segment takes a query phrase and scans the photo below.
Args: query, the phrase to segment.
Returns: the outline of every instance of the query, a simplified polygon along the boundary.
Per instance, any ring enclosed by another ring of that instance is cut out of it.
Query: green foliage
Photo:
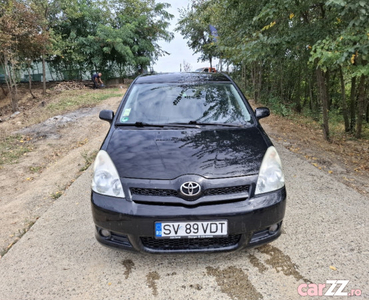
[[[174,37],[166,29],[172,16],[164,10],[170,5],[163,3],[158,4],[150,0],[141,1],[125,0],[114,1],[106,0],[79,0],[72,9],[69,5],[62,6],[62,18],[59,18],[53,27],[54,32],[63,38],[59,46],[59,54],[52,62],[63,69],[77,69],[89,72],[97,70],[102,71],[106,74],[113,66],[117,66],[121,74],[127,66],[136,69],[144,69],[160,56],[167,54],[158,46],[157,41],[161,39],[169,41]]]
[[[280,115],[284,117],[288,117],[291,116],[292,112],[291,108],[287,105],[282,102],[278,97],[270,97],[266,100],[268,101],[261,101],[267,105],[274,114]]]
[[[300,113],[307,110],[314,116],[323,111],[325,136],[329,140],[329,116],[327,112],[332,108],[340,109],[346,120],[350,117],[350,127],[343,130],[354,131],[356,125],[358,133],[367,113],[369,85],[369,2],[361,0],[319,0],[292,1],[288,0],[262,1],[251,0],[247,1],[235,0],[199,0],[188,10],[182,19],[190,19],[194,24],[213,25],[218,29],[219,38],[216,44],[217,52],[223,60],[234,65],[238,78],[251,94],[256,102],[263,100],[275,110],[283,115],[288,115],[292,112]],[[196,16],[196,20],[191,20],[191,15]],[[185,38],[188,32],[182,32]],[[195,11],[198,6],[202,11]],[[351,90],[351,82],[355,83]]]
[[[218,49],[214,40],[215,38],[211,33],[209,25],[212,25],[211,20],[211,9],[208,2],[193,1],[191,7],[184,8],[180,10],[180,19],[175,30],[182,34],[184,38],[188,40],[187,44],[195,53],[200,54],[199,60],[204,61],[209,60],[211,67],[213,58],[219,56]]]
[[[323,40],[319,40],[314,46],[312,55],[310,61],[318,61],[318,65],[325,69],[331,68],[337,66],[345,66],[347,71],[352,77],[364,75],[369,76],[369,66],[367,62],[369,58],[369,4],[365,1],[347,0],[349,1],[339,0],[331,0],[327,2],[327,8],[337,11],[335,15],[336,19],[331,23],[332,29]]]
[[[8,85],[9,90],[13,88],[16,95],[16,73],[21,67],[30,68],[31,63],[47,58],[48,63],[60,74],[66,74],[76,72],[80,74],[98,71],[109,73],[118,73],[122,76],[133,71],[142,71],[161,56],[167,54],[158,44],[159,39],[169,41],[173,38],[173,34],[167,31],[170,19],[174,17],[165,10],[170,6],[165,3],[157,3],[153,0],[48,0],[9,0],[0,5],[0,63],[7,72],[8,76],[11,80]],[[14,96],[14,109],[16,109],[16,96]]]

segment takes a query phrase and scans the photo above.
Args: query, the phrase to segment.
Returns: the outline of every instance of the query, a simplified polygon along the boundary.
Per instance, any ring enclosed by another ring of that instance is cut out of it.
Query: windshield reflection
[[[119,119],[121,123],[133,123],[138,122],[156,124],[181,123],[187,123],[195,121],[199,123],[235,124],[240,125],[246,124],[252,120],[242,99],[232,84],[212,83],[197,85],[190,85],[136,84],[131,92]]]
[[[154,174],[159,179],[172,179],[183,174],[194,173],[207,177],[242,176],[246,174],[257,174],[266,149],[264,138],[256,128],[252,127],[246,128],[225,128],[213,130],[188,129],[184,130],[138,130],[126,129],[116,130],[110,142],[108,151],[112,156],[117,158],[114,162],[121,176],[138,177],[143,176],[140,172],[144,169],[146,174]],[[121,143],[125,139],[130,143]]]

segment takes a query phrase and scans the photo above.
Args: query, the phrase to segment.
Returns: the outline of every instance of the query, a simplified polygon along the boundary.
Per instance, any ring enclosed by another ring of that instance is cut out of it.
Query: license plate
[[[216,221],[202,221],[180,222],[155,222],[155,237],[159,239],[166,238],[206,238],[228,236],[228,225],[227,220],[218,220]]]

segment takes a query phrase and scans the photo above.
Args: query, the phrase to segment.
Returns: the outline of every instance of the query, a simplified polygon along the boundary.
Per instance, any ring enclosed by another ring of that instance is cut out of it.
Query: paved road
[[[349,280],[343,292],[354,290],[362,293],[361,299],[369,299],[369,250],[368,215],[369,199],[342,184],[335,182],[330,175],[324,173],[277,144],[283,160],[288,191],[288,202],[283,234],[278,240],[261,248],[221,254],[161,255],[145,255],[116,251],[99,245],[94,239],[92,218],[90,213],[89,192],[91,176],[91,168],[82,175],[68,190],[36,223],[32,228],[0,261],[0,300],[23,299],[210,299],[321,299],[333,297],[301,297],[298,292],[299,284],[311,284],[309,294],[314,293],[314,284],[327,284],[322,293],[328,292],[328,280]],[[332,298],[344,299],[348,297],[336,296]]]

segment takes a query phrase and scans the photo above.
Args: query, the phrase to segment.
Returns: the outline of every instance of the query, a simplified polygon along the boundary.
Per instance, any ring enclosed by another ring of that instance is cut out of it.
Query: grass
[[[294,110],[294,103],[286,104],[278,97],[271,95],[262,94],[257,106],[265,105],[270,109],[272,113],[300,124],[315,129],[322,130],[322,115],[321,111],[312,111],[307,108],[303,108],[301,115]],[[352,140],[364,142],[364,143],[369,141],[369,123],[363,122],[362,129],[361,140],[356,138],[354,133],[349,133],[345,132],[343,116],[341,112],[337,110],[331,110],[329,113],[329,126],[330,136],[332,140]],[[252,99],[252,93],[242,88],[245,95],[250,94],[250,99]],[[242,82],[238,82],[240,87],[244,86]]]
[[[118,88],[112,88],[114,89],[90,90],[72,90],[64,91],[56,95],[54,99],[39,99],[49,103],[42,107],[35,107],[36,109],[31,110],[28,117],[24,122],[24,126],[29,126],[40,123],[56,115],[64,114],[81,108],[94,106],[103,101],[109,98],[116,97],[123,97],[122,90]],[[0,165],[17,163],[19,159],[28,152],[32,151],[33,149],[30,137],[19,135],[10,135],[3,132],[0,136]],[[40,171],[36,168],[29,171],[36,173]]]
[[[121,90],[117,88],[118,89],[94,90],[89,90],[69,91],[65,91],[60,95],[58,97],[57,101],[51,103],[46,106],[46,110],[52,114],[52,115],[65,113],[67,112],[76,110],[80,108],[86,107],[90,107],[95,105],[102,101],[112,97],[117,97],[122,96]]]
[[[30,172],[35,173],[41,173],[44,168],[43,166],[30,166],[29,168]]]
[[[38,107],[37,103],[34,104],[35,108],[29,114],[28,118],[24,122],[24,127],[36,124],[41,123],[54,116],[63,114],[74,111],[81,108],[92,107],[109,98],[114,97],[122,97],[123,93],[121,89],[117,88],[111,88],[113,89],[89,90],[90,89],[82,90],[70,90],[64,91],[58,94],[48,95],[42,99],[38,99],[38,102],[45,103],[42,107]]]
[[[80,169],[80,172],[82,172],[88,169],[89,167],[94,161],[98,152],[97,150],[93,151],[94,152],[89,153],[86,151],[80,154],[84,158],[85,162],[84,166]]]
[[[59,191],[61,190],[57,191],[53,193],[50,195],[52,199],[56,200],[56,199],[60,198],[63,194],[63,191]]]
[[[264,98],[260,100],[260,104],[264,103],[263,104],[270,108],[271,112],[282,117],[293,121],[299,124],[318,130],[322,130],[322,114],[318,111],[319,112],[314,112],[304,107],[301,115],[293,110],[293,105],[288,105],[284,104],[276,97],[270,97],[266,102]],[[354,133],[349,133],[345,132],[344,124],[344,120],[341,112],[336,110],[330,110],[329,113],[329,126],[330,138],[333,140],[357,140]],[[369,124],[364,121],[362,127],[362,134],[361,141],[369,141]]]
[[[19,135],[11,135],[3,138],[0,142],[0,165],[5,164],[12,164],[17,163],[20,157],[33,150],[33,146],[30,143],[31,138],[27,136]]]
[[[58,186],[58,190],[55,192],[50,194],[50,197],[55,200],[61,197],[64,193],[74,182],[82,173],[80,173],[76,175],[74,179],[71,180],[66,184],[62,187],[60,186]]]

